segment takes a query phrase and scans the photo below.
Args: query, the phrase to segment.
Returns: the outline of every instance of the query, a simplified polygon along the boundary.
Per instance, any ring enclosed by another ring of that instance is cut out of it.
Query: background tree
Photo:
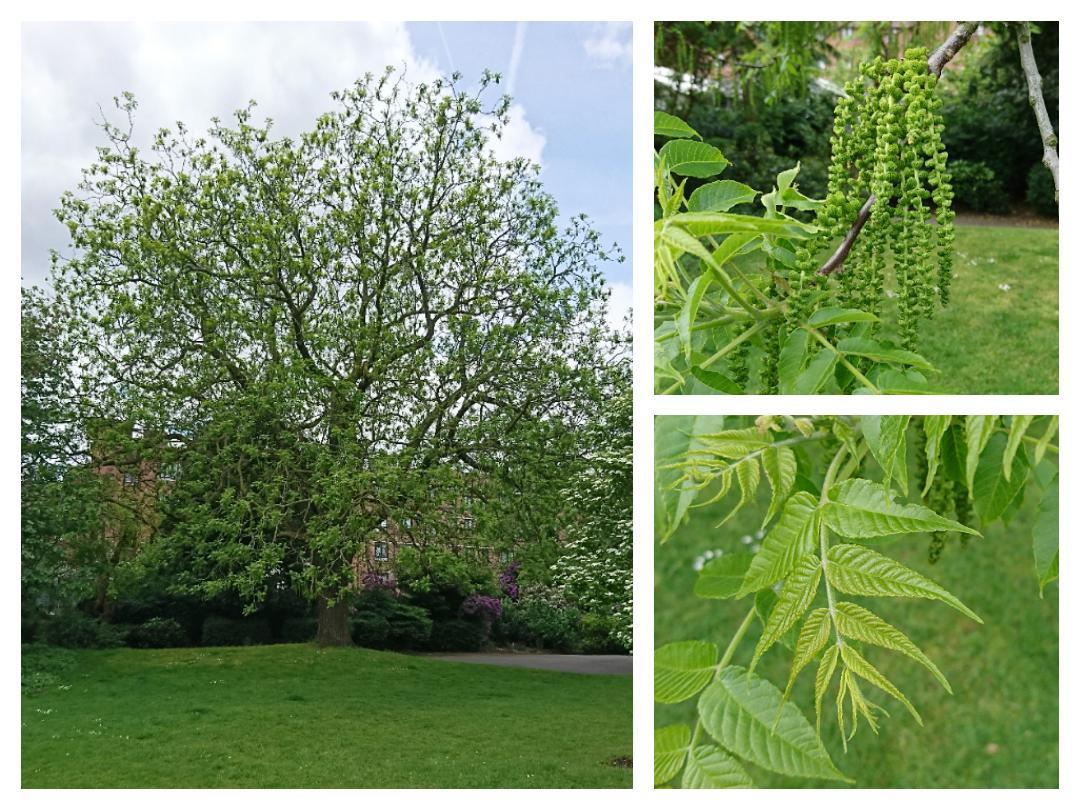
[[[193,138],[182,125],[158,133],[148,153],[132,143],[133,97],[118,100],[128,126],[103,125],[109,143],[56,213],[70,229],[74,254],[55,262],[55,287],[77,330],[84,396],[96,413],[181,437],[180,474],[166,505],[171,533],[196,549],[205,567],[205,588],[236,588],[254,606],[272,577],[286,571],[296,589],[318,599],[320,643],[349,643],[344,596],[353,583],[353,559],[396,513],[435,521],[480,478],[509,482],[527,499],[530,477],[556,476],[573,443],[572,427],[595,407],[595,370],[602,365],[604,289],[595,264],[607,256],[583,217],[559,232],[556,207],[526,160],[497,161],[488,146],[507,123],[508,98],[487,109],[480,98],[497,77],[486,74],[476,95],[443,80],[411,86],[388,71],[332,96],[338,105],[298,138],[276,138],[252,121],[253,105],[237,112],[232,127],[215,120],[207,138]]]

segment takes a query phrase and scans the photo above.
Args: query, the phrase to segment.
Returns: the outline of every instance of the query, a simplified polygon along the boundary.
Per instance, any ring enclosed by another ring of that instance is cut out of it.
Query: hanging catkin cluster
[[[818,242],[797,254],[802,272],[813,272],[816,249],[833,244],[848,231],[870,193],[876,197],[869,219],[838,274],[837,304],[881,314],[885,288],[885,272],[891,258],[895,275],[899,333],[904,347],[915,350],[919,322],[932,316],[937,302],[948,304],[954,234],[951,187],[942,140],[941,100],[934,94],[937,77],[927,69],[927,50],[909,49],[902,60],[877,60],[862,65],[860,77],[848,83],[835,112],[828,194],[816,222],[822,229]]]

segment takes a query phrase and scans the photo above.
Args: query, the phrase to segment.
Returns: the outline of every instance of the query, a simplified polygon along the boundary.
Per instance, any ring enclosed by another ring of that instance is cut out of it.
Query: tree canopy
[[[553,487],[574,456],[574,429],[595,407],[609,344],[604,319],[606,291],[595,265],[607,256],[597,232],[580,216],[561,229],[556,206],[527,160],[498,161],[490,147],[506,126],[509,98],[486,106],[484,98],[497,77],[486,73],[475,94],[457,88],[458,77],[413,85],[388,70],[332,95],[336,105],[299,137],[274,137],[270,122],[254,124],[254,102],[197,138],[182,125],[158,132],[149,151],[137,148],[132,134],[136,102],[129,94],[117,100],[127,125],[104,124],[107,141],[76,192],[66,193],[56,214],[70,229],[73,253],[54,259],[54,288],[74,327],[82,395],[93,415],[132,423],[145,435],[171,436],[181,472],[165,493],[165,533],[196,551],[205,588],[235,588],[255,603],[271,575],[287,574],[295,587],[321,601],[320,640],[333,643],[348,639],[340,599],[353,582],[352,559],[394,517],[436,519],[452,502],[499,486],[500,500],[490,507],[503,520],[530,491]]]

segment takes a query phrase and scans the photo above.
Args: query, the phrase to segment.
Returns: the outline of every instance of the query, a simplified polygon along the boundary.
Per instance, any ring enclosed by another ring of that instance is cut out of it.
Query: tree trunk
[[[318,624],[316,639],[319,646],[344,646],[351,645],[352,641],[348,625],[348,606],[346,600],[340,596],[332,606],[328,597],[320,595],[317,600]]]

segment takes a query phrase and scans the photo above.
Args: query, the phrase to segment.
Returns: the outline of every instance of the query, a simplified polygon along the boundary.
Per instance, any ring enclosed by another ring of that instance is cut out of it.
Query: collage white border
[[[658,397],[652,395],[651,307],[652,23],[654,19],[720,19],[760,12],[772,19],[859,19],[866,18],[931,19],[982,16],[1012,20],[1021,7],[999,2],[873,4],[850,2],[799,3],[777,0],[765,7],[686,0],[603,2],[555,0],[534,3],[402,1],[380,5],[332,0],[309,0],[302,4],[268,0],[192,0],[176,7],[129,0],[86,2],[41,0],[5,8],[0,49],[7,124],[0,128],[5,168],[2,227],[11,295],[4,300],[9,315],[0,322],[6,347],[19,342],[16,285],[19,262],[20,28],[21,21],[136,20],[632,20],[634,24],[634,308],[635,312],[634,423],[635,617],[634,740],[634,791],[589,790],[565,792],[557,800],[572,807],[714,807],[749,802],[762,806],[853,806],[867,802],[865,793],[827,789],[806,791],[790,797],[779,791],[714,794],[710,792],[673,793],[652,790],[652,599],[653,520],[652,439],[654,415],[705,413],[754,414],[767,412],[868,414],[893,413],[1060,413],[1063,481],[1073,482],[1072,422],[1080,418],[1075,367],[1063,366],[1059,396],[807,397]],[[402,802],[409,808],[433,803],[450,808],[498,807],[510,802],[524,808],[547,807],[552,798],[543,791],[446,791],[432,797],[428,791],[367,791],[354,795],[308,791],[258,791],[258,795],[228,791],[165,791],[20,791],[20,743],[15,603],[19,593],[15,538],[19,532],[14,424],[18,413],[15,351],[0,354],[7,386],[3,404],[8,430],[1,435],[4,514],[7,520],[4,663],[3,788],[18,805],[49,807],[74,802],[91,807],[141,806],[186,807],[192,800],[212,805],[248,800],[292,810],[298,802]],[[1043,791],[1037,799],[1044,807],[1075,806],[1080,782],[1071,767],[1078,759],[1076,690],[1060,691],[1061,790]],[[922,791],[910,799],[903,791],[877,791],[872,800],[884,808],[901,808],[913,800],[931,807],[978,802],[980,808],[1010,807],[1026,799],[1001,791]],[[1074,86],[1077,39],[1064,3],[1023,4],[1027,17],[1063,19],[1062,84],[1070,95]],[[1061,206],[1062,223],[1060,300],[1077,301],[1072,203],[1066,193]],[[1068,640],[1078,626],[1076,589],[1061,591],[1061,625]],[[1078,322],[1065,319],[1060,326],[1059,357],[1076,360]],[[1061,684],[1080,683],[1076,648],[1063,643],[1060,661]],[[1078,536],[1076,503],[1065,497],[1060,532],[1067,538]],[[1073,106],[1062,107],[1060,127],[1067,142],[1077,117]],[[1063,188],[1074,188],[1076,176],[1067,156],[1061,174]],[[1069,582],[1076,571],[1069,552],[1065,551],[1062,579]],[[1008,369],[987,369],[987,374],[1008,374]]]

